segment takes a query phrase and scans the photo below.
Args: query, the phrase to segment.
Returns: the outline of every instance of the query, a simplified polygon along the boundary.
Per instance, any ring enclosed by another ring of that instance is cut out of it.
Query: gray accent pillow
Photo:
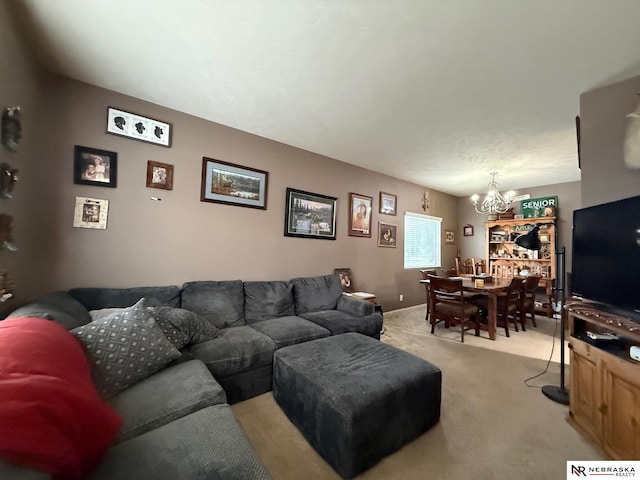
[[[220,330],[211,323],[195,313],[184,309],[163,306],[159,307],[149,307],[154,315],[158,324],[162,327],[163,324],[168,324],[179,330],[186,338],[187,344],[191,344],[200,343],[215,338],[220,335]]]
[[[153,314],[146,308],[145,300],[141,299],[138,303],[129,308],[114,312],[102,319],[77,328],[71,331],[83,345],[91,366],[93,380],[97,390],[105,399],[149,376],[180,356],[180,352],[168,341],[156,324]]]

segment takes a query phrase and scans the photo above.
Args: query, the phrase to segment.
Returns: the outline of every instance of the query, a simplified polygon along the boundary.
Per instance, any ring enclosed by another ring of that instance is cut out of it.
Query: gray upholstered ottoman
[[[343,478],[352,478],[427,430],[439,420],[441,396],[441,372],[439,368],[409,353],[358,333],[347,333],[278,349],[274,355],[273,395],[277,403],[315,449]]]

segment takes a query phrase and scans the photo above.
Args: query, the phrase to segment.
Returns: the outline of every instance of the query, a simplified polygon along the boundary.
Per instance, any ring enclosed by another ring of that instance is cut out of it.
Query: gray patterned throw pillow
[[[180,352],[170,343],[156,324],[153,314],[146,307],[144,298],[131,307],[113,312],[100,320],[94,321],[71,331],[83,345],[91,364],[93,380],[98,391],[105,399],[149,376],[180,356]]]

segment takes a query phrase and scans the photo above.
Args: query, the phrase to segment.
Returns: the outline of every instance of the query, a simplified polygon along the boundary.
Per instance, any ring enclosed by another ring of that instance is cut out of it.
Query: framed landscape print
[[[262,209],[266,209],[268,172],[248,167],[203,157],[201,187],[201,201]]]
[[[382,222],[378,222],[378,247],[388,247],[397,248],[397,225]]]
[[[356,193],[350,193],[349,210],[349,226],[348,235],[362,237],[371,237],[371,221],[372,197],[358,194]]]
[[[284,236],[336,240],[336,212],[337,198],[299,190],[286,188],[286,202]]]
[[[170,148],[171,142],[172,126],[168,123],[146,117],[133,113],[109,107],[108,106],[107,123],[107,133],[126,137]]]
[[[173,165],[153,161],[149,160],[147,165],[146,186],[150,188],[155,188],[159,189],[172,190],[173,182]]]
[[[93,148],[76,145],[74,149],[74,183],[88,185],[110,187],[115,188],[117,184],[117,153]]]
[[[397,197],[396,195],[380,191],[379,208],[379,213],[390,215],[397,215],[396,202],[397,204]]]

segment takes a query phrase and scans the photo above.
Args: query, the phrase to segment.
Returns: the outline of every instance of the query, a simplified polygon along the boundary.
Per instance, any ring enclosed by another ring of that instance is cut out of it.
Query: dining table
[[[488,299],[488,306],[486,330],[491,340],[496,340],[497,314],[497,299],[499,294],[507,290],[511,282],[511,278],[496,277],[484,278],[483,285],[476,285],[475,279],[471,276],[463,276],[459,277],[448,277],[451,279],[462,279],[463,291],[479,294],[487,295]],[[429,279],[420,279],[421,284],[429,283]],[[481,326],[482,330],[486,329]]]

